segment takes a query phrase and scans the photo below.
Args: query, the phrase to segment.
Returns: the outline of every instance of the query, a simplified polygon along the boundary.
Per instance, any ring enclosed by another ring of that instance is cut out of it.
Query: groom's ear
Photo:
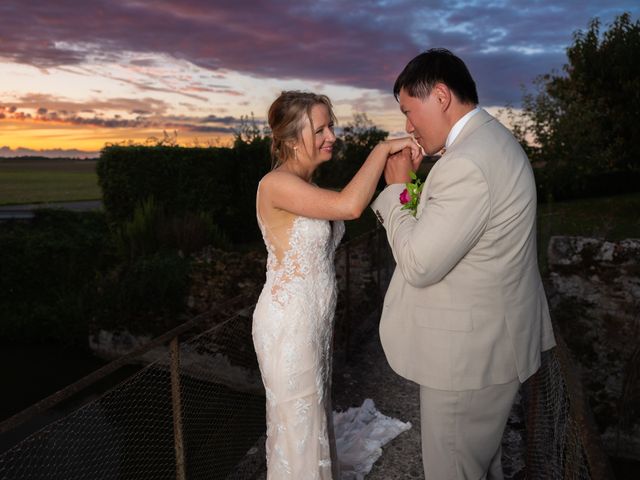
[[[433,94],[437,103],[442,111],[446,111],[449,107],[453,98],[453,94],[450,89],[446,84],[439,82],[434,85],[433,90]]]

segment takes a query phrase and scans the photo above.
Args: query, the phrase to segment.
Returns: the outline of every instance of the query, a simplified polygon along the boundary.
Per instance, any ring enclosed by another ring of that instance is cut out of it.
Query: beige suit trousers
[[[501,442],[507,419],[520,385],[520,380],[516,379],[510,383],[493,385],[478,390],[446,391],[420,386],[421,426],[423,462],[426,480],[502,480],[501,451]]]

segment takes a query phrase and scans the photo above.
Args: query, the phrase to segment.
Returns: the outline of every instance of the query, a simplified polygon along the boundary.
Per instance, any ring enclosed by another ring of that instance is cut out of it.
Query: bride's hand
[[[404,183],[411,181],[410,172],[417,170],[423,158],[422,152],[418,147],[414,149],[411,145],[407,145],[401,150],[393,154],[388,156],[384,171],[384,176],[387,184]]]
[[[418,144],[413,137],[404,137],[402,138],[393,139],[385,140],[383,143],[387,145],[388,149],[388,156],[393,155],[405,149],[406,148],[410,148],[411,154],[411,163],[414,165],[419,164],[419,160],[421,160],[423,156],[422,149]]]

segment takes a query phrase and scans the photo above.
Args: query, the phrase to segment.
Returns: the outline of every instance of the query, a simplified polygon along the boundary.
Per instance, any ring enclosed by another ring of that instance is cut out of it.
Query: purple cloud
[[[115,61],[123,50],[141,55],[130,63],[143,68],[153,66],[153,61],[144,55],[161,53],[190,62],[213,72],[236,71],[260,77],[295,78],[390,91],[393,81],[406,62],[421,51],[436,46],[450,48],[467,62],[478,83],[482,103],[489,105],[520,101],[520,83],[529,83],[535,76],[560,67],[565,61],[564,50],[571,42],[572,31],[586,28],[590,19],[599,16],[605,24],[626,10],[638,16],[640,5],[634,0],[615,0],[604,5],[600,0],[584,0],[577,9],[574,2],[516,0],[499,4],[476,1],[455,2],[412,0],[353,0],[347,3],[336,0],[308,3],[286,0],[249,0],[243,3],[227,0],[212,2],[208,0],[114,2],[110,0],[59,0],[53,3],[30,0],[5,0],[0,5],[3,28],[0,34],[0,58],[44,68],[79,65],[108,60]],[[196,86],[181,93],[199,100],[198,91],[209,91],[207,86]],[[163,91],[171,89],[137,83],[138,88]],[[227,93],[237,93],[232,86],[220,86]]]
[[[5,106],[10,113],[14,113],[18,107],[22,109],[44,109],[44,113],[51,111],[56,111],[63,116],[77,112],[84,113],[93,113],[97,111],[107,111],[111,110],[123,111],[133,113],[140,111],[150,112],[157,115],[163,115],[171,108],[164,100],[148,97],[138,99],[122,98],[100,99],[88,99],[81,102],[62,99],[48,94],[28,93],[18,98],[14,105],[9,106]]]

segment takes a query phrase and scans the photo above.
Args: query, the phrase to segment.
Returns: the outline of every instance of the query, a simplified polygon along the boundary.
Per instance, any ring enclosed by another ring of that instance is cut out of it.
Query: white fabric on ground
[[[401,433],[411,428],[410,422],[404,422],[384,415],[376,409],[373,400],[367,398],[360,407],[354,407],[342,412],[333,412],[333,419],[337,453],[339,461],[341,474],[341,480],[362,480],[371,470],[374,463],[382,454],[382,447]]]

